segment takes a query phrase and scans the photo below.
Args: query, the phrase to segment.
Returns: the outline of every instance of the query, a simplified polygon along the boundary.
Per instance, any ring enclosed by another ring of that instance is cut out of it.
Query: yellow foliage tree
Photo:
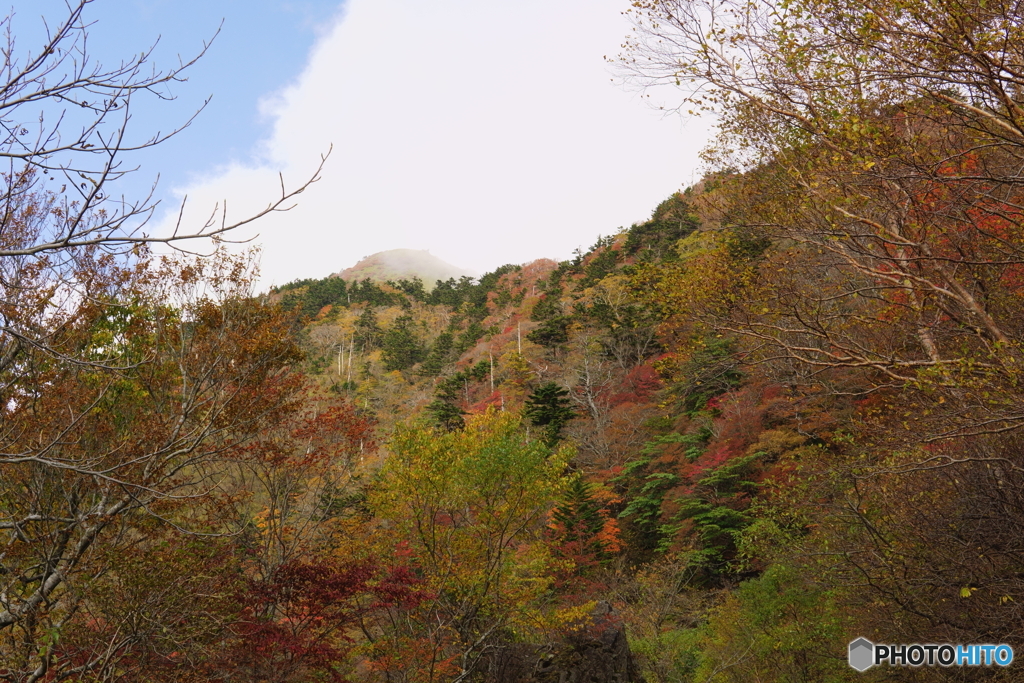
[[[528,440],[516,415],[492,411],[468,418],[465,430],[448,433],[416,427],[400,427],[389,445],[392,453],[370,498],[371,508],[389,528],[389,541],[413,557],[434,597],[402,620],[404,631],[396,630],[376,643],[377,660],[386,659],[389,667],[406,666],[416,671],[421,680],[446,680],[448,675],[469,675],[495,643],[514,641],[529,633],[581,618],[580,609],[555,614],[542,609],[541,599],[549,590],[555,563],[542,539],[545,516],[567,486],[566,467],[572,453],[570,448],[550,449],[540,441]],[[404,649],[404,662],[392,652],[395,644]],[[409,661],[419,653],[430,661]]]

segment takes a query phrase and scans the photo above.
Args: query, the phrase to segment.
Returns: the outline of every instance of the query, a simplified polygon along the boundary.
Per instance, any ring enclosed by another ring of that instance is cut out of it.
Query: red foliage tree
[[[312,675],[324,676],[339,682],[347,680],[343,668],[354,644],[353,631],[372,612],[394,606],[413,607],[425,597],[419,581],[408,568],[401,566],[385,569],[370,561],[347,563],[319,559],[315,561],[295,561],[280,566],[266,579],[251,581],[238,597],[242,616],[231,628],[232,636],[213,669],[217,676],[279,683],[306,680]]]

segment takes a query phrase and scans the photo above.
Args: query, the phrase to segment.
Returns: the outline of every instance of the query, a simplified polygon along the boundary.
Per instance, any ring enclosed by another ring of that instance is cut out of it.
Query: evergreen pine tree
[[[565,424],[575,416],[568,398],[569,392],[553,382],[548,382],[540,387],[527,398],[524,413],[533,425],[545,428],[545,443],[550,447],[554,447],[561,438],[561,430]]]
[[[437,337],[420,369],[420,373],[425,376],[434,377],[438,376],[452,359],[454,346],[454,338],[452,332],[444,331]]]
[[[465,424],[463,417],[465,413],[458,404],[459,396],[459,389],[464,378],[461,372],[440,382],[435,389],[435,399],[425,407],[436,426],[448,432],[455,431],[463,428]]]
[[[378,323],[372,306],[367,306],[355,324],[356,331],[355,336],[356,342],[366,349],[375,348],[379,343],[382,333]]]
[[[412,332],[411,325],[413,321],[411,316],[405,315],[396,319],[393,325],[384,335],[382,342],[382,360],[387,371],[404,370],[421,361],[424,355],[424,350]]]
[[[577,476],[571,482],[565,494],[562,504],[555,509],[552,515],[553,520],[560,528],[561,541],[575,545],[580,553],[598,555],[604,551],[603,544],[598,536],[604,526],[604,519],[600,513],[600,507],[591,494],[590,485],[583,481],[582,477]]]

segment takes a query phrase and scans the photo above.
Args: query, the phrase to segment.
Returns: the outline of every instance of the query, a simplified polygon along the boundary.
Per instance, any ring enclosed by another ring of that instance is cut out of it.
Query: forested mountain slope
[[[5,560],[8,576],[26,576],[37,552],[64,553],[63,579],[38,603],[33,582],[7,583],[7,610],[36,614],[34,624],[13,616],[0,644],[9,678],[45,659],[53,671],[98,670],[112,680],[314,680],[539,681],[586,674],[597,680],[881,680],[885,667],[858,675],[845,661],[846,643],[861,635],[875,642],[1015,642],[1021,600],[1018,434],[1014,429],[981,429],[970,402],[987,391],[993,416],[1013,405],[1012,383],[980,363],[955,370],[958,384],[924,370],[914,382],[897,383],[890,368],[844,361],[821,365],[797,361],[796,353],[838,354],[786,319],[814,296],[788,287],[843,287],[835,275],[816,282],[818,253],[740,222],[756,173],[715,177],[658,205],[649,221],[603,238],[571,261],[507,265],[481,277],[434,283],[307,279],[254,299],[246,294],[245,262],[172,266],[182,312],[156,307],[156,280],[139,271],[138,302],[86,324],[67,342],[112,351],[165,341],[161,357],[119,372],[110,386],[74,372],[52,375],[53,401],[82,400],[91,439],[60,447],[73,472],[39,479],[31,465],[6,465],[4,505],[31,522]],[[905,322],[906,299],[873,296],[842,330],[862,345],[881,343],[913,367],[915,325]],[[97,526],[84,517],[64,538],[36,525],[70,515],[83,495],[101,503],[111,485],[127,487],[128,497]],[[60,412],[20,400],[7,403],[8,438],[60,429]],[[183,391],[194,392],[181,419],[205,431],[204,451],[165,449],[175,417],[160,407]],[[900,680],[967,680],[1013,672],[1000,669],[924,669],[900,670]],[[149,448],[142,470],[119,464],[106,479],[92,472],[126,448]],[[1016,280],[999,274],[988,291],[1009,314],[1018,298]],[[201,272],[216,277],[220,293],[192,288]],[[51,647],[42,624],[59,623],[63,636]],[[92,539],[73,554],[66,544],[78,537]]]
[[[33,167],[3,180],[0,247],[0,681],[538,682],[1016,681],[1018,666],[874,666],[860,674],[847,664],[848,643],[1021,645],[1024,631],[1024,206],[1020,170],[1024,161],[1024,22],[1016,4],[798,0],[783,5],[692,0],[637,0],[623,64],[642,78],[693,86],[685,105],[719,114],[722,135],[705,154],[714,173],[655,207],[649,220],[603,237],[570,260],[509,264],[475,279],[310,277],[262,294],[253,290],[254,255],[158,258],[122,232],[117,213],[91,213],[45,188]],[[92,156],[94,143],[84,138],[70,151]],[[28,160],[45,166],[46,145]]]
[[[508,612],[462,636],[464,644],[486,633],[479,667],[495,666],[485,653],[521,639],[509,630],[519,608],[563,610],[607,600],[626,623],[636,662],[648,680],[702,680],[712,674],[732,680],[839,680],[859,676],[845,663],[845,644],[860,635],[877,642],[1013,640],[1019,586],[1009,573],[1016,562],[1012,492],[1014,432],[943,438],[965,415],[965,402],[926,382],[894,385],[891,374],[870,364],[840,362],[809,368],[764,340],[790,305],[807,303],[808,293],[789,301],[785,283],[802,276],[809,287],[816,267],[805,248],[736,222],[756,175],[718,176],[659,205],[649,221],[598,241],[572,261],[506,266],[474,282],[439,282],[429,295],[405,280],[359,292],[359,304],[340,299],[319,308],[301,334],[308,368],[326,390],[347,398],[385,434],[414,425],[438,435],[471,433],[510,414],[523,422],[527,439],[570,450],[557,494],[553,488],[539,538],[548,551],[547,589],[507,603]],[[857,316],[847,335],[899,331],[901,300],[880,299],[877,314]],[[430,544],[414,531],[405,541],[430,554]],[[292,305],[310,310],[298,288]],[[380,455],[386,474],[391,451],[386,445]],[[977,547],[963,548],[966,533]],[[844,286],[830,277],[824,287]],[[402,515],[424,514],[406,506]]]

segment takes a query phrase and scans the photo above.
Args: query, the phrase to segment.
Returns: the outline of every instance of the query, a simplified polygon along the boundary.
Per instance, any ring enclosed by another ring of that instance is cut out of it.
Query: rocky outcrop
[[[592,614],[591,623],[585,627],[569,632],[556,641],[544,646],[512,644],[492,650],[478,668],[479,677],[472,679],[491,683],[644,683],[637,669],[627,641],[625,627],[620,617],[607,602],[601,602]]]
[[[530,683],[640,683],[642,679],[636,668],[626,636],[625,626],[610,604],[602,601],[595,610],[591,626],[567,636],[550,652],[540,657],[530,678]]]

